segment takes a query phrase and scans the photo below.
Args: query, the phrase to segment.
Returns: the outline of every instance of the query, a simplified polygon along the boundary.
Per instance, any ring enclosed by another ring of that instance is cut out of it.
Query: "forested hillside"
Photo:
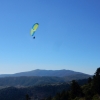
[[[81,86],[74,80],[72,82],[70,88],[70,90],[63,90],[63,91],[58,93],[53,97],[47,97],[49,98],[45,100],[100,100],[100,68],[98,68],[95,73],[92,79],[91,77],[87,79],[89,80],[88,81],[87,84],[85,84]]]
[[[10,87],[12,86],[8,87],[2,87],[0,90],[0,100],[100,100],[100,68],[98,68],[93,76],[94,77],[89,77],[88,79],[74,80],[67,82],[69,83],[63,82],[62,82],[51,84],[45,84],[34,86],[22,86]]]

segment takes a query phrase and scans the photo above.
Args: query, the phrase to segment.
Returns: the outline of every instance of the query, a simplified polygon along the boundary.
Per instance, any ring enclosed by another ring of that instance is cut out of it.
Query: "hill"
[[[1,89],[0,90],[0,100],[26,100],[25,97],[26,93],[27,95],[28,93],[31,98],[36,98],[34,97],[38,96],[39,100],[42,100],[42,98],[45,98],[49,96],[53,96],[58,92],[60,92],[64,89],[68,90],[70,88],[69,84],[57,84],[59,85],[55,84],[53,85],[42,85],[36,86],[32,87],[34,86],[26,87],[19,87],[21,88],[15,87],[9,87]]]
[[[80,74],[83,75],[87,75],[89,74],[80,73],[82,72],[77,72],[70,70],[64,70],[66,69],[60,70],[43,70],[38,69],[34,70],[25,72],[23,72],[12,74],[1,74],[0,77],[9,77],[7,76],[12,77],[26,76],[52,76],[63,77],[67,76]]]
[[[10,86],[20,86],[18,87],[23,86],[34,86],[38,85],[51,84],[65,83],[69,83],[71,81],[75,79],[77,80],[82,79],[85,79],[89,77],[90,76],[85,76],[82,78],[82,77],[79,73],[78,77],[77,75],[75,76],[71,76],[73,75],[66,77],[49,77],[45,76],[41,77],[37,76],[27,76],[13,77],[6,77],[0,78],[0,85],[1,87]]]
[[[29,97],[34,98],[30,100],[37,100],[35,99],[37,96],[38,100],[46,100],[42,98],[46,98],[50,96],[53,97],[58,93],[63,91],[64,90],[70,90],[70,83],[57,83],[59,84],[55,83],[57,84],[47,84],[43,85],[31,86],[27,86],[23,87],[25,86],[19,87],[18,86],[14,87],[10,86],[6,87],[0,89],[0,100],[26,100],[25,97],[27,93],[29,96]],[[78,80],[77,82],[81,85],[83,85],[87,83],[87,79],[83,80]]]
[[[1,76],[0,79],[0,86],[1,88],[7,86],[33,86],[37,85],[50,84],[66,83],[70,82],[69,81],[82,79],[86,79],[91,76],[83,73],[82,73],[69,70],[40,70],[38,69],[36,70],[25,72],[18,73],[14,74],[10,74],[0,75]]]

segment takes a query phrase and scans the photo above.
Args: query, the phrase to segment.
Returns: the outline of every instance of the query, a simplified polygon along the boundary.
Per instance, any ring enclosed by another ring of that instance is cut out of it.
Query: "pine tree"
[[[27,93],[26,96],[26,100],[31,100],[31,99]]]
[[[96,93],[100,95],[100,68],[97,68],[97,69],[94,76],[93,77],[93,88],[95,92]]]
[[[75,97],[81,97],[82,96],[82,92],[81,88],[78,83],[74,80],[73,80],[71,84],[71,88],[70,95],[73,100]]]

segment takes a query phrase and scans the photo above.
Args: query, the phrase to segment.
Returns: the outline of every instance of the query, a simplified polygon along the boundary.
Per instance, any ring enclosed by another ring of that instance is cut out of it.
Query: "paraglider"
[[[40,24],[36,23],[32,26],[30,34],[31,34],[31,37],[32,35],[34,40],[35,38],[35,36],[34,35],[39,25]]]

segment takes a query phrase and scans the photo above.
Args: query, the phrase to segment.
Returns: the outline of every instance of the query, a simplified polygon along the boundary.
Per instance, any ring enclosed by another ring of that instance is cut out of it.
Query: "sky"
[[[55,70],[66,69],[93,75],[98,67],[100,67],[100,0],[8,0],[0,0],[0,74],[10,74],[20,72],[29,71],[37,69]],[[30,35],[30,31],[34,23],[39,23],[39,27],[35,33],[35,39]]]

